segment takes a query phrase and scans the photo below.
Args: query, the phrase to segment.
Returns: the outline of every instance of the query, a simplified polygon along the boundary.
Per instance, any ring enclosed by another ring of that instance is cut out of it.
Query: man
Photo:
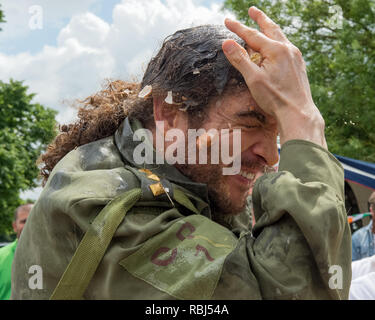
[[[0,249],[0,300],[8,300],[11,295],[11,271],[14,255],[17,245],[18,239],[19,239],[29,214],[32,208],[32,204],[26,204],[20,206],[15,210],[13,224],[12,222],[13,229],[16,234],[16,240],[4,247]]]
[[[244,26],[237,22],[226,20],[226,26],[231,32],[220,26],[202,26],[179,31],[165,40],[159,52],[149,63],[139,90],[121,82],[111,82],[107,89],[87,100],[88,108],[81,108],[79,122],[62,128],[62,132],[42,158],[45,165],[42,172],[48,180],[33,212],[16,255],[12,295],[14,299],[327,299],[347,299],[350,281],[350,231],[344,207],[344,181],[343,170],[339,163],[327,150],[324,134],[324,121],[312,100],[303,60],[300,53],[285,37],[278,26],[261,11],[253,7],[249,11],[250,17],[258,23],[262,32]],[[38,264],[43,272],[43,285],[34,290],[28,288],[27,267]],[[251,187],[256,224],[251,228],[249,212],[246,207],[248,193]],[[278,161],[276,138],[279,132],[282,146],[278,174],[270,170]],[[332,267],[341,269],[340,285],[332,285]],[[197,152],[207,148],[207,161],[200,161]],[[223,157],[215,157],[218,144]],[[191,129],[202,129],[196,137]]]
[[[369,203],[369,210],[372,215],[372,219],[368,225],[356,231],[352,237],[352,280],[350,288],[349,299],[354,300],[375,300],[375,252],[374,248],[375,242],[375,225],[374,221],[375,217],[375,191],[370,196],[368,201]]]
[[[366,257],[369,257],[375,254],[375,222],[374,224],[375,216],[375,191],[370,196],[368,201],[369,203],[369,210],[372,216],[372,219],[368,225],[361,228],[353,233],[352,240],[352,261],[360,260]]]

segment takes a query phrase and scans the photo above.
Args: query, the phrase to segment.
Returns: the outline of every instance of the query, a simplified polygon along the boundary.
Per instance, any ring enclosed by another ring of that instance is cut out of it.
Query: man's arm
[[[347,299],[351,276],[350,237],[350,229],[347,221],[344,203],[344,182],[343,169],[337,160],[323,148],[310,142],[299,140],[294,140],[285,143],[281,151],[280,171],[263,176],[256,183],[253,194],[253,199],[256,222],[253,232],[255,239],[253,245],[249,247],[250,257],[252,268],[260,286],[263,298],[270,299]]]
[[[247,51],[233,40],[226,40],[223,44],[224,53],[233,66],[241,72],[251,93],[259,107],[276,119],[280,136],[281,149],[279,172],[263,176],[256,184],[253,195],[256,223],[254,227],[254,242],[248,245],[252,269],[258,281],[262,297],[274,299],[305,298],[303,299],[347,298],[351,276],[350,271],[350,230],[347,222],[344,201],[344,179],[342,167],[327,150],[327,146],[324,134],[324,121],[312,98],[304,61],[300,52],[285,36],[278,25],[255,7],[251,7],[248,14],[260,27],[260,31],[245,26],[236,21],[226,20],[226,26],[244,40],[249,48],[261,53],[263,59],[259,66],[252,62]]]

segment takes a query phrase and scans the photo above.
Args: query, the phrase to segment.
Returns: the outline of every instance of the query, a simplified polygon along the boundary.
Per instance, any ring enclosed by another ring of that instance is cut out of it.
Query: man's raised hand
[[[293,139],[299,139],[311,141],[327,149],[324,133],[324,121],[312,98],[304,61],[300,50],[293,45],[282,32],[281,28],[259,9],[252,6],[249,10],[249,15],[259,26],[261,31],[247,27],[236,21],[226,19],[225,24],[228,29],[235,33],[247,43],[248,51],[233,40],[227,40],[223,42],[223,50],[226,56],[233,66],[241,72],[252,95],[259,106],[267,113],[275,117],[278,123],[281,144]],[[263,58],[262,62],[259,66],[251,61],[249,52],[259,51]]]

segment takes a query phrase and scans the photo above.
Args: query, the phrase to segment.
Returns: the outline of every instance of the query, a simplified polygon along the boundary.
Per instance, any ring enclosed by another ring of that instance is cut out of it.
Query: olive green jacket
[[[77,286],[95,259],[98,266],[91,269],[94,276],[87,276],[89,286],[84,289],[82,298],[91,299],[347,299],[351,277],[351,237],[344,204],[344,178],[342,166],[330,153],[315,144],[300,140],[287,141],[281,148],[279,172],[266,174],[256,181],[252,199],[256,224],[252,229],[248,212],[235,217],[224,226],[213,221],[206,185],[192,182],[171,165],[145,165],[149,172],[133,162],[133,150],[140,142],[133,141],[133,131],[140,123],[126,119],[114,135],[82,146],[70,152],[56,165],[40,197],[33,208],[18,244],[12,270],[12,299],[49,299],[70,262],[85,233],[89,234],[85,246],[87,262],[80,262],[70,274]],[[127,192],[135,195],[127,210],[117,210],[123,215],[114,227],[107,246],[103,244],[107,224],[111,224],[102,208]],[[29,268],[36,265],[42,269],[41,283],[37,288],[29,284],[33,275]],[[163,187],[162,192],[154,194],[151,186],[160,183]],[[95,249],[103,246],[103,257],[96,258]],[[64,298],[78,298],[69,294]],[[75,291],[75,285],[70,285],[70,289]]]

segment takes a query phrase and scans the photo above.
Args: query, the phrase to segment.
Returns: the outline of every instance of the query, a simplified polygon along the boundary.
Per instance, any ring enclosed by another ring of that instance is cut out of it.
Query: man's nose
[[[277,132],[275,129],[275,132],[267,132],[265,135],[261,136],[251,148],[252,152],[256,155],[263,158],[268,166],[273,166],[278,163],[279,159],[279,157],[277,145]]]

